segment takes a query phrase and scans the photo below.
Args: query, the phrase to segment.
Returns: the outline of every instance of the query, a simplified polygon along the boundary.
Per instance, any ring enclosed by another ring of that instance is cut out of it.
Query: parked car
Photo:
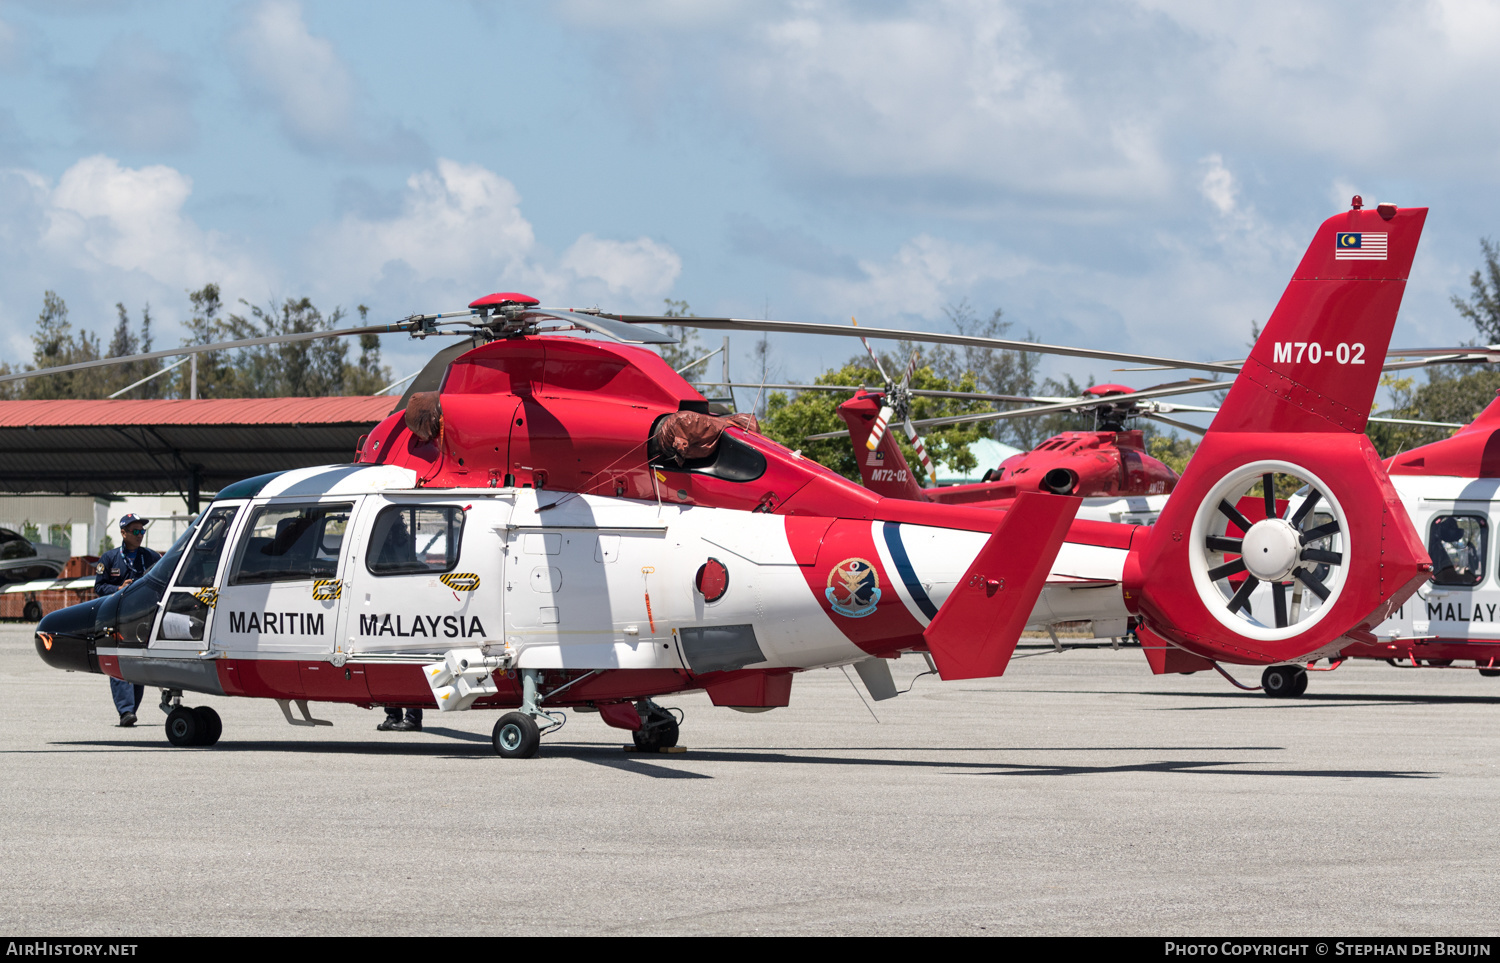
[[[68,549],[45,544],[37,545],[12,530],[0,528],[0,583],[9,583],[58,578],[70,556]]]

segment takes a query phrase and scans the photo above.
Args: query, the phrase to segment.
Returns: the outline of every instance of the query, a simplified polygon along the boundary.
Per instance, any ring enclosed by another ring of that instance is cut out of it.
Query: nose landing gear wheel
[[[1289,698],[1299,696],[1305,692],[1308,682],[1306,670],[1299,666],[1289,665],[1274,665],[1266,668],[1263,672],[1261,683],[1264,694],[1273,698]]]
[[[222,721],[218,713],[210,707],[204,706],[191,710],[198,718],[201,728],[198,745],[207,747],[216,744],[222,733]]]
[[[204,724],[194,710],[179,705],[169,713],[165,725],[167,740],[175,747],[187,747],[199,745]]]
[[[500,718],[493,729],[492,740],[496,753],[504,758],[531,758],[538,751],[540,739],[540,730],[536,722],[529,716],[520,712],[510,712]]]

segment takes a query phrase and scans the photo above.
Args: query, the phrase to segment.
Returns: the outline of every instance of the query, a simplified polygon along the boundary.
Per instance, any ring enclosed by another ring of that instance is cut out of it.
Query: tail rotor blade
[[[902,387],[909,388],[917,366],[920,355],[920,348],[913,351],[902,382]]]
[[[922,439],[908,418],[904,423],[907,434],[918,455],[924,470],[930,479],[934,487],[938,484],[934,466],[926,449]]]
[[[866,441],[867,450],[873,451],[877,449],[883,438],[890,420],[894,414],[893,408],[884,405],[880,410],[871,431]]]
[[[872,360],[877,371],[888,386],[893,384],[893,381],[885,371],[877,354],[870,343],[865,337],[861,336],[860,340],[865,347]]]

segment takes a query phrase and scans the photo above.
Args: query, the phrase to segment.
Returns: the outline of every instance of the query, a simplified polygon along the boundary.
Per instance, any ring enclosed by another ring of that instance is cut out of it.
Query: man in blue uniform
[[[161,558],[160,554],[141,545],[146,531],[146,520],[130,512],[120,519],[121,547],[108,550],[99,558],[96,568],[95,594],[100,597],[115,593],[142,576]],[[137,713],[145,688],[110,676],[109,681],[114,702],[119,714],[119,726],[132,727],[137,720]]]

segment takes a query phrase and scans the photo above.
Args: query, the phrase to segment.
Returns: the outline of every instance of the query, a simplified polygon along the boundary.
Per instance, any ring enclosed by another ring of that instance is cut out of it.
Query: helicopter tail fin
[[[1003,675],[1082,500],[1066,496],[1023,491],[922,634],[944,680],[990,677]],[[1018,545],[1027,547],[1025,552],[1015,551]]]
[[[920,501],[929,500],[908,465],[897,441],[898,430],[887,430],[873,451],[866,445],[880,411],[882,396],[859,390],[853,398],[839,406],[839,413],[847,424],[864,486],[880,496]]]
[[[1345,636],[1379,623],[1426,578],[1431,564],[1373,447],[1363,433],[1427,210],[1382,205],[1376,210],[1353,210],[1324,221],[1147,540],[1126,561],[1124,598],[1154,640],[1189,655],[1267,664],[1337,652]],[[1261,498],[1267,508],[1252,520],[1240,507],[1243,497]],[[1164,658],[1151,663],[1156,671],[1177,671]]]
[[[1363,433],[1399,308],[1428,209],[1400,209],[1382,204],[1381,210],[1352,210],[1328,219],[1319,229],[1210,428],[1220,432]]]

